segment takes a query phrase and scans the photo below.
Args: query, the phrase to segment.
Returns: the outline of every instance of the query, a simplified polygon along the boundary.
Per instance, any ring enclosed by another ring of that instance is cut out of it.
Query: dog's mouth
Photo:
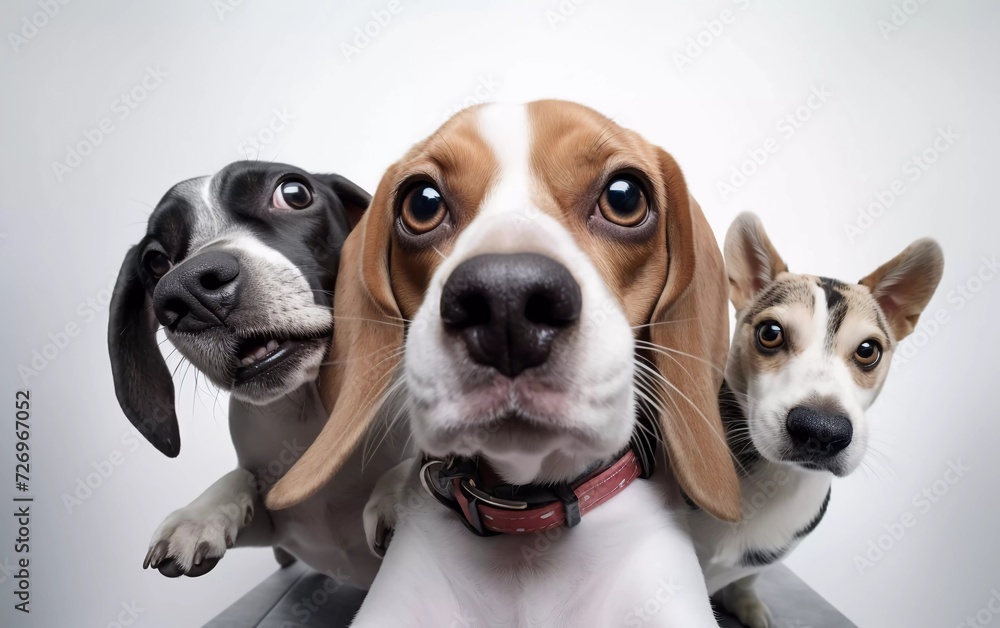
[[[238,365],[233,372],[233,384],[245,383],[265,373],[312,348],[329,337],[329,332],[319,334],[300,337],[292,337],[269,334],[254,335],[243,338],[236,347],[235,356]]]
[[[842,477],[848,474],[848,470],[843,463],[839,455],[828,458],[809,458],[795,457],[786,459],[785,462],[810,471],[830,473],[838,477]]]

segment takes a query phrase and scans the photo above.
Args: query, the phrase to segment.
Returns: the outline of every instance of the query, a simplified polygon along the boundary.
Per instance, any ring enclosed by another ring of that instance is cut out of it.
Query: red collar
[[[486,490],[481,471],[475,462],[465,459],[448,463],[435,459],[425,461],[420,474],[424,487],[439,501],[458,513],[470,530],[481,536],[500,534],[527,534],[560,526],[572,527],[578,524],[582,515],[618,494],[644,473],[642,464],[633,449],[629,448],[615,462],[586,474],[571,482],[553,486],[522,486],[502,485]]]

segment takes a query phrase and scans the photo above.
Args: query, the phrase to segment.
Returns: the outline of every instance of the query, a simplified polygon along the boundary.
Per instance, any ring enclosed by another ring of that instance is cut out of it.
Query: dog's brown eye
[[[868,339],[861,343],[856,350],[853,357],[856,362],[863,368],[872,368],[878,363],[882,355],[882,347],[875,339]]]
[[[785,343],[784,331],[780,324],[773,320],[765,321],[758,325],[756,332],[757,341],[759,346],[770,351],[780,347]]]
[[[604,218],[615,224],[626,227],[633,227],[642,223],[648,214],[648,205],[646,197],[640,184],[631,177],[621,176],[615,176],[606,186],[598,202],[599,208]]]
[[[148,273],[157,279],[163,277],[170,269],[172,264],[167,256],[161,252],[153,250],[147,253],[144,258],[143,262]]]
[[[313,198],[312,193],[308,186],[302,181],[295,179],[289,179],[278,185],[273,194],[272,201],[275,208],[287,210],[301,210],[311,205]]]
[[[430,183],[418,183],[406,194],[401,208],[400,217],[403,224],[407,230],[416,235],[424,234],[434,229],[441,224],[447,213],[447,207],[439,190]]]

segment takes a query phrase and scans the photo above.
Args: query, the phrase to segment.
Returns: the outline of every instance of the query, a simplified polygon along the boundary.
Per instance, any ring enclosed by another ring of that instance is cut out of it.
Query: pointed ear
[[[788,270],[786,265],[769,239],[759,218],[754,213],[746,212],[739,215],[729,228],[725,243],[725,260],[729,283],[730,298],[736,310],[740,311],[749,304],[753,297],[770,284],[779,274]]]
[[[341,175],[333,174],[312,175],[327,185],[333,190],[343,205],[351,229],[355,229],[373,199],[371,195],[359,186]]]
[[[180,449],[180,436],[174,405],[174,392],[171,375],[160,352],[156,339],[158,324],[153,313],[151,301],[139,276],[139,251],[136,245],[125,256],[110,303],[108,342],[116,396],[126,417],[151,444],[168,457],[176,457]]]
[[[913,331],[920,315],[932,297],[942,277],[944,264],[942,248],[934,240],[926,238],[915,242],[894,258],[858,282],[869,289],[887,317],[896,341],[902,340]]]
[[[718,397],[728,351],[729,334],[726,278],[720,250],[699,205],[689,196],[681,171],[671,156],[662,152],[661,165],[667,185],[665,220],[668,251],[668,275],[663,291],[654,309],[650,327],[650,340],[664,349],[650,357],[667,383],[663,384],[663,401],[659,425],[668,450],[672,467],[683,489],[697,504],[716,517],[728,521],[739,521],[742,505],[738,479],[718,411]]]
[[[354,451],[375,418],[384,401],[402,358],[400,350],[404,344],[404,327],[389,279],[390,222],[384,210],[389,192],[386,185],[380,187],[373,202],[374,212],[365,213],[357,228],[350,233],[343,247],[334,300],[335,324],[329,364],[320,373],[319,388],[323,403],[331,415],[316,440],[281,480],[273,486],[266,498],[268,509],[280,509],[292,506],[310,497],[335,475]]]

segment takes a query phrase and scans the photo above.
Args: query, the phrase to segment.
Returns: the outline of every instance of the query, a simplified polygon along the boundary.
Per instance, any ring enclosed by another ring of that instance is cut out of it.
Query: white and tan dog
[[[740,518],[738,482],[716,405],[728,340],[726,283],[720,250],[675,161],[667,153],[586,107],[561,101],[542,101],[523,106],[484,105],[458,114],[388,170],[363,221],[346,242],[336,295],[338,368],[324,388],[338,402],[322,435],[267,497],[269,508],[283,508],[308,497],[338,470],[385,403],[402,395],[416,447],[427,455],[419,477],[414,467],[397,470],[417,499],[408,500],[379,573],[355,622],[355,626],[585,626],[633,625],[715,627],[677,484],[702,508],[728,521]],[[671,465],[652,472],[651,450],[647,432],[662,434]]]
[[[771,623],[768,611],[752,588],[760,571],[783,558],[819,524],[829,504],[832,477],[842,477],[857,469],[867,451],[870,429],[864,413],[882,390],[895,346],[912,331],[943,275],[942,249],[933,240],[919,240],[855,285],[824,277],[790,273],[755,215],[743,214],[731,225],[724,248],[737,324],[720,400],[721,412],[733,452],[739,461],[745,519],[737,524],[722,522],[701,511],[694,513],[691,527],[710,593],[750,628],[766,628]]]

